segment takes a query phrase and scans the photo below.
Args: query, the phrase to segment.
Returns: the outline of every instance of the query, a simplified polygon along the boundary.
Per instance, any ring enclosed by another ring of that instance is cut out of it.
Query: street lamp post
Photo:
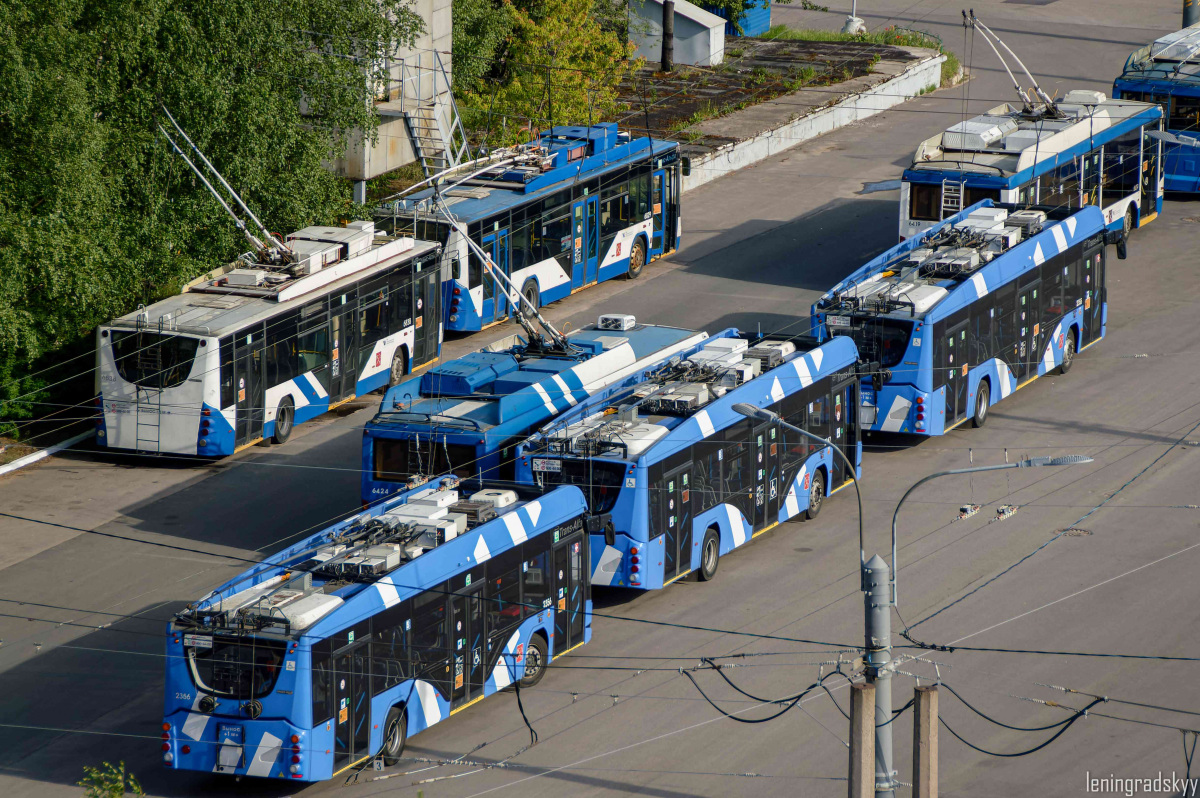
[[[1076,465],[1091,462],[1093,458],[1081,455],[1066,455],[1057,457],[1035,457],[1011,463],[951,470],[931,474],[919,480],[903,495],[894,512],[891,530],[891,566],[876,554],[867,562],[865,555],[862,502],[857,480],[854,479],[859,508],[860,569],[861,588],[864,593],[865,659],[867,678],[875,684],[876,766],[876,798],[894,798],[895,781],[893,776],[891,722],[892,718],[890,612],[896,604],[897,538],[897,519],[900,508],[917,487],[939,477],[1015,468]],[[748,403],[735,403],[732,410],[746,417],[777,423],[832,448],[850,468],[852,475],[856,470],[842,451],[828,440],[786,422],[773,412]]]

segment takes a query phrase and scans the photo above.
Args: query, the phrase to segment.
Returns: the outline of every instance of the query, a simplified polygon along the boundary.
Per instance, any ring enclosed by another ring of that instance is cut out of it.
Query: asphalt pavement
[[[869,553],[885,552],[891,512],[907,487],[928,472],[1041,454],[1080,453],[1096,458],[1090,465],[949,478],[922,488],[900,515],[899,618],[918,640],[977,647],[1200,657],[1191,627],[1200,556],[1200,282],[1194,258],[1200,202],[1171,199],[1158,219],[1133,236],[1127,261],[1109,260],[1109,337],[1079,357],[1069,375],[1039,379],[996,407],[984,429],[961,428],[938,440],[873,437],[863,466]],[[73,453],[0,480],[0,795],[77,795],[83,765],[123,760],[155,796],[296,794],[298,786],[165,772],[159,763],[164,624],[173,611],[245,567],[232,557],[259,557],[357,507],[360,434],[375,399],[300,428],[285,447],[256,447],[217,465]],[[766,699],[793,695],[838,666],[837,650],[796,640],[861,646],[855,502],[842,493],[814,521],[784,524],[722,561],[714,583],[681,582],[655,594],[599,593],[593,643],[564,659],[522,700],[540,742],[534,747],[511,694],[493,697],[412,739],[404,766],[303,789],[303,795],[548,796],[844,796],[847,760],[844,680],[834,678],[776,721],[744,725],[717,714],[682,672],[704,657],[745,653],[726,674],[749,693]],[[685,195],[684,248],[668,262],[650,265],[639,280],[607,283],[548,308],[552,322],[579,325],[604,312],[635,313],[641,320],[696,328],[801,329],[817,295],[896,240],[896,190],[871,190],[898,176],[918,142],[961,118],[966,90],[971,114],[1012,98],[1007,78],[980,40],[973,49],[975,79],[964,89],[939,92],[813,141]],[[1105,703],[1042,751],[1017,759],[987,756],[941,734],[941,795],[999,796],[1084,794],[1086,774],[1142,777],[1186,770],[1179,727],[1200,728],[1200,691],[1191,662],[902,648],[895,705],[906,703],[916,683],[940,678],[990,717],[1014,726],[1039,727],[1070,717],[1064,709],[1036,701],[1082,707],[1087,699],[1044,686],[1048,684],[1187,712]],[[1177,1],[978,0],[975,12],[1009,42],[1049,90],[1108,89],[1130,50],[1178,26]],[[860,0],[859,11],[871,28],[897,23],[935,32],[961,53],[959,3]],[[1052,735],[996,726],[944,693],[941,716],[964,738],[995,753],[1020,752]],[[723,685],[716,673],[697,671],[695,680],[726,710],[754,719],[770,711]],[[911,778],[911,714],[896,721],[896,766],[905,782]],[[820,15],[780,6],[775,21],[815,24]],[[451,358],[508,329],[448,343]],[[978,516],[954,520],[964,502],[984,505]],[[703,631],[631,622],[630,618],[723,630]],[[1020,505],[1012,519],[992,520],[1000,504]]]

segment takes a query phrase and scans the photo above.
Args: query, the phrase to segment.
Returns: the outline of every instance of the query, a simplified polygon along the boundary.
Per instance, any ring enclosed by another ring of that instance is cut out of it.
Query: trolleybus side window
[[[312,719],[314,727],[325,721],[330,720],[333,715],[333,703],[331,694],[333,682],[333,675],[329,640],[322,640],[312,645]]]
[[[232,336],[221,339],[219,346],[220,376],[220,402],[221,408],[227,408],[233,405],[235,401],[233,365],[234,353]]]
[[[1177,95],[1171,98],[1170,113],[1167,128],[1173,131],[1194,131],[1200,128],[1200,97]]]
[[[523,601],[526,616],[539,611],[549,597],[549,586],[547,576],[548,553],[543,551],[528,559],[522,565],[522,581]]]
[[[405,601],[383,611],[372,618],[372,637],[371,648],[373,683],[371,693],[376,695],[392,687],[412,675],[412,659],[409,652],[410,617],[409,602]]]
[[[526,613],[522,606],[521,595],[521,574],[522,556],[520,547],[515,547],[498,555],[487,562],[487,575],[486,610],[489,617],[489,627],[493,641],[501,645],[505,643],[510,629],[520,622]]]

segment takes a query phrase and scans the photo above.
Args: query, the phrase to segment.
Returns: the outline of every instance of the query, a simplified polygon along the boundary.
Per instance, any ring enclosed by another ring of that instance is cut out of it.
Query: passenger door
[[[509,312],[508,307],[507,290],[502,280],[496,280],[485,264],[481,264],[483,291],[483,298],[481,318],[481,324],[485,325],[506,318]],[[508,275],[508,230],[504,229],[490,233],[482,239],[482,249],[492,260],[497,269]]]
[[[664,231],[664,199],[665,195],[666,173],[662,170],[653,172],[652,183],[651,206],[653,221],[650,254],[659,254],[663,251]]]
[[[831,489],[856,476],[856,472],[852,465],[857,462],[857,448],[859,432],[857,420],[858,403],[858,380],[851,380],[835,384],[833,389],[834,409],[833,430],[834,434],[831,440],[840,447],[851,465],[846,465],[839,456],[833,466],[834,473],[842,473],[842,478],[831,480]]]
[[[585,209],[586,201],[575,202],[572,208],[572,225],[571,286],[572,290],[583,287],[586,282],[586,253],[584,244],[586,236]]]
[[[1041,333],[1039,320],[1040,306],[1040,280],[1019,288],[1017,305],[1018,351],[1018,383],[1022,382],[1032,376],[1036,376],[1041,353],[1039,344]]]
[[[1102,322],[1102,300],[1101,289],[1103,285],[1103,242],[1098,242],[1085,247],[1083,257],[1081,276],[1081,286],[1084,304],[1084,321],[1080,348],[1091,343],[1100,337]]]
[[[365,643],[348,647],[334,655],[334,743],[335,769],[369,754],[370,708],[370,670],[367,645]]]
[[[555,608],[555,638],[553,656],[557,657],[583,642],[586,608],[585,603],[589,595],[589,585],[584,569],[583,532],[575,532],[563,538],[553,545],[553,568],[556,579]]]
[[[331,307],[330,398],[332,403],[356,393],[357,363],[354,354],[357,350],[356,302],[354,294],[331,298]]]
[[[262,437],[264,410],[262,359],[263,336],[260,332],[241,334],[237,335],[234,359],[235,369],[234,376],[236,412],[235,446],[241,446]]]
[[[586,200],[585,229],[585,247],[586,263],[585,284],[590,284],[597,281],[598,276],[600,236],[598,208],[599,197],[593,196]]]
[[[486,631],[485,616],[481,594],[482,581],[469,592],[451,597],[451,635],[454,648],[453,659],[452,705],[456,707],[469,702],[483,694],[486,666]]]
[[[691,569],[692,517],[690,499],[690,476],[691,466],[687,465],[667,473],[660,488],[664,493],[662,501],[665,534],[664,541],[664,582]]]
[[[754,489],[754,516],[751,520],[755,531],[762,529],[778,516],[778,427],[773,423],[765,423],[754,427],[752,442],[755,460]]]
[[[429,363],[437,357],[440,334],[441,318],[440,305],[440,277],[437,268],[431,268],[429,271],[415,275],[412,290],[414,308],[412,314],[414,327],[413,360],[414,367]]]
[[[968,357],[966,343],[966,323],[964,322],[951,329],[947,334],[943,343],[944,361],[942,366],[945,370],[945,427],[949,428],[952,424],[962,419],[967,411],[966,405]]]
[[[1139,205],[1141,219],[1145,220],[1152,214],[1157,213],[1157,204],[1158,198],[1162,192],[1163,178],[1160,155],[1162,145],[1157,141],[1143,135],[1143,150]]]

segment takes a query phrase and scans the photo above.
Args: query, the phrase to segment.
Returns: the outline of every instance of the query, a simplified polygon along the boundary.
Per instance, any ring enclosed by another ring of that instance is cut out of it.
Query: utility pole
[[[673,71],[674,18],[675,6],[674,0],[664,0],[663,4],[662,25],[661,72],[668,73]]]
[[[882,557],[876,554],[864,566],[864,591],[866,670],[867,680],[875,686],[875,775],[874,786],[876,798],[894,798],[894,784],[892,776],[892,738],[890,722],[892,718],[890,616],[892,605],[890,569]]]
[[[850,747],[849,798],[873,798],[874,794],[875,739],[874,732],[875,685],[870,683],[857,683],[851,685],[851,718]]]
[[[1183,19],[1182,24],[1184,28],[1197,24],[1200,20],[1200,0],[1183,0]]]
[[[914,701],[913,769],[913,798],[938,798],[938,688],[934,686],[916,687]]]

